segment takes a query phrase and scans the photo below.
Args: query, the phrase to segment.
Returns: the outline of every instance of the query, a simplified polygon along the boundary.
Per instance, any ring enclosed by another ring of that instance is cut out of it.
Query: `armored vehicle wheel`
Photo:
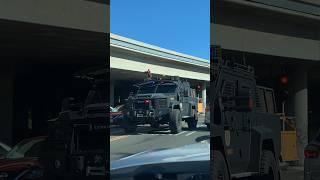
[[[223,155],[220,151],[213,150],[212,157],[213,157],[213,161],[212,172],[213,172],[212,177],[213,175],[213,180],[228,180],[230,179],[227,166]]]
[[[193,130],[197,128],[197,124],[198,120],[195,114],[194,117],[187,120],[188,128],[191,130]]]
[[[137,129],[137,125],[136,124],[127,122],[128,123],[123,126],[123,127],[126,133],[135,133]]]
[[[137,124],[134,123],[129,120],[130,117],[126,116],[125,116],[121,122],[121,126],[125,131],[125,133],[135,133],[137,128]]]
[[[280,179],[279,174],[279,167],[278,162],[275,158],[273,153],[271,151],[267,150],[263,150],[261,155],[260,170],[260,177],[261,175],[262,179],[269,180],[278,180]]]
[[[182,127],[181,123],[182,119],[180,110],[178,109],[173,109],[170,113],[170,120],[169,124],[171,132],[171,133],[175,134],[181,132]]]

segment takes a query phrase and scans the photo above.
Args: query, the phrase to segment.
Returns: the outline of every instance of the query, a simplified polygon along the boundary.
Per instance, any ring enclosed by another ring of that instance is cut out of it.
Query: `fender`
[[[272,130],[264,126],[253,126],[251,132],[251,145],[250,143],[251,148],[250,163],[248,167],[248,172],[257,172],[259,171],[260,157],[264,140],[269,140],[271,139],[273,141],[275,137]]]

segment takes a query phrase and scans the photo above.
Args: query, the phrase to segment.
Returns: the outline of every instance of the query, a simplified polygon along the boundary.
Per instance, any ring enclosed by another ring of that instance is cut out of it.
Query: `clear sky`
[[[209,0],[111,0],[110,11],[111,33],[123,36],[154,45],[179,52],[202,58],[209,59],[210,55],[210,7]]]

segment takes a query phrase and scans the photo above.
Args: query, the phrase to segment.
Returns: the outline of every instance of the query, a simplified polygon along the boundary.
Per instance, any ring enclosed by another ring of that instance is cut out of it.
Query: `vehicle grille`
[[[167,100],[165,99],[157,99],[156,103],[156,107],[161,108],[166,108],[167,106]]]

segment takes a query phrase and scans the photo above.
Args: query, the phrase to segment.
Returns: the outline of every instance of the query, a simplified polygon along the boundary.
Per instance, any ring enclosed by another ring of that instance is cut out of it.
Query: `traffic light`
[[[280,87],[279,97],[281,101],[282,102],[288,101],[287,100],[289,95],[288,88],[289,82],[289,78],[287,74],[286,73],[282,73],[284,74],[281,74],[279,79]]]
[[[198,84],[196,87],[197,92],[200,92],[201,90],[201,85]]]
[[[289,79],[287,74],[282,74],[280,77],[280,84],[281,86],[286,88],[288,85]]]

